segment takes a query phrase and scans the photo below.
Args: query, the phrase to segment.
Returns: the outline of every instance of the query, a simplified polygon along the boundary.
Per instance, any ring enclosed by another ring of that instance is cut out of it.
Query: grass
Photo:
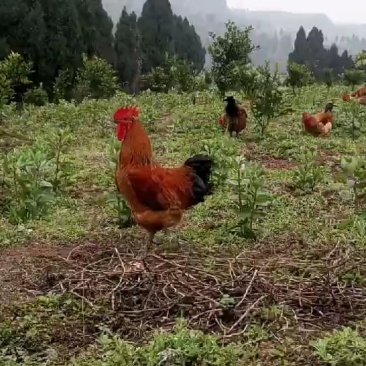
[[[362,215],[364,202],[355,202],[353,191],[342,174],[341,156],[364,155],[366,147],[362,115],[358,116],[361,125],[354,140],[349,126],[350,112],[340,99],[344,88],[334,86],[327,95],[326,87],[312,87],[301,91],[299,96],[286,93],[286,102],[293,112],[272,121],[264,139],[258,140],[251,117],[247,131],[239,139],[224,137],[216,120],[224,107],[217,96],[202,92],[202,100],[194,106],[190,95],[165,95],[143,94],[136,100],[122,94],[108,101],[87,101],[77,106],[66,103],[38,108],[28,106],[20,116],[11,105],[6,110],[5,128],[18,137],[0,137],[1,161],[9,160],[11,168],[0,173],[0,287],[0,365],[7,365],[259,365],[360,365],[358,358],[365,342],[366,280],[366,225]],[[129,213],[114,192],[114,162],[120,148],[110,119],[116,107],[138,102],[156,154],[162,164],[176,166],[195,153],[208,153],[216,158],[215,193],[204,203],[187,212],[180,226],[158,236],[164,241],[141,262],[140,255],[146,240],[146,234],[136,226],[121,228]],[[301,112],[321,110],[329,99],[337,102],[334,130],[328,138],[315,138],[302,132]],[[257,208],[251,233],[244,212],[251,203]],[[264,202],[250,201],[255,179],[259,181],[258,191]],[[56,162],[57,151],[60,157],[58,166]],[[14,185],[14,170],[18,176]]]

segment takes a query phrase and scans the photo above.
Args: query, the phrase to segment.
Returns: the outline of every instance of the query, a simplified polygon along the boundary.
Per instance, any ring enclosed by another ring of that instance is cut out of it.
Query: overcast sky
[[[326,13],[333,21],[342,23],[349,22],[366,23],[366,0],[355,0],[346,2],[338,0],[307,0],[303,1],[285,0],[254,0],[227,0],[229,7],[242,8],[252,10],[275,10],[304,13]]]

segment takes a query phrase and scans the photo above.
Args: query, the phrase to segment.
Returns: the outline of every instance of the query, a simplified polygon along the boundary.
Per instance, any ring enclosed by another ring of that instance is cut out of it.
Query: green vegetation
[[[13,99],[19,102],[23,101],[23,94],[30,88],[37,88],[42,84],[50,99],[54,101],[61,99],[80,99],[80,93],[78,89],[80,69],[85,67],[85,57],[92,60],[96,57],[100,58],[118,71],[119,79],[124,89],[131,92],[139,92],[141,73],[147,75],[155,68],[160,67],[167,55],[188,63],[191,68],[198,72],[202,71],[205,61],[206,52],[194,28],[187,19],[176,15],[172,12],[169,0],[147,0],[140,17],[137,17],[134,13],[128,14],[125,9],[121,12],[119,21],[115,31],[112,21],[103,7],[101,0],[69,0],[61,1],[41,0],[31,1],[21,0],[16,3],[10,0],[3,0],[0,6],[0,61],[6,58],[12,51],[17,52],[28,62],[32,62],[33,68],[30,85],[17,84],[17,89]],[[95,64],[92,69],[97,73],[105,69],[105,66]],[[60,85],[54,90],[56,79]],[[105,97],[96,90],[97,96]],[[144,85],[146,89],[152,85]]]
[[[285,104],[292,106],[294,112],[274,118],[263,138],[259,141],[253,116],[249,116],[249,126],[243,137],[234,140],[223,135],[216,119],[223,107],[218,96],[210,92],[200,93],[200,103],[193,104],[190,94],[161,94],[143,93],[136,100],[122,93],[107,100],[86,100],[78,105],[65,102],[37,107],[28,104],[20,116],[12,106],[5,106],[3,124],[12,135],[1,138],[2,159],[0,240],[4,251],[0,258],[2,288],[0,330],[2,337],[2,361],[5,365],[28,364],[98,365],[128,364],[145,365],[148,359],[175,364],[210,364],[244,365],[323,364],[342,364],[340,345],[364,342],[362,317],[365,286],[365,259],[364,186],[359,182],[364,176],[366,141],[362,133],[354,140],[348,126],[346,103],[338,102],[337,123],[329,138],[319,139],[302,133],[301,112],[321,109],[328,93],[327,88],[314,86],[301,89],[301,96],[296,97],[289,88],[282,91]],[[150,271],[160,278],[147,304],[139,303],[138,297],[146,299],[147,272],[137,269],[144,280],[140,284],[130,266],[141,266],[130,251],[138,256],[144,245],[145,234],[130,222],[129,210],[115,192],[113,177],[115,160],[119,147],[109,121],[117,106],[138,102],[158,159],[172,167],[196,152],[210,153],[218,162],[214,177],[217,187],[215,194],[205,203],[188,212],[183,225],[160,235],[164,243],[146,258]],[[327,332],[339,324],[358,327],[359,335],[349,332],[347,340]],[[192,277],[184,288],[181,283],[180,264]],[[169,330],[177,318],[182,316],[188,322],[179,325],[174,336]],[[334,100],[344,92],[343,87],[330,87],[329,94]],[[162,326],[166,331],[153,336],[152,331]],[[121,259],[127,274],[121,279]],[[169,309],[168,313],[159,309],[159,302]],[[144,306],[154,310],[152,314],[144,313]],[[201,329],[204,333],[192,333],[188,329]],[[170,283],[180,295],[166,288]],[[350,158],[356,153],[359,157],[356,162]],[[22,305],[17,303],[18,296],[24,300]],[[297,298],[302,287],[301,304]],[[305,331],[305,325],[315,332]]]
[[[39,47],[47,38],[32,39],[32,59],[5,50],[0,69],[0,365],[91,366],[225,365],[230,366],[279,365],[361,365],[365,354],[366,268],[365,182],[366,178],[366,118],[364,108],[355,102],[345,103],[340,97],[350,90],[333,77],[333,68],[327,67],[325,85],[315,84],[313,64],[289,62],[287,80],[268,64],[255,68],[250,59],[256,48],[249,39],[251,27],[242,30],[230,21],[223,36],[214,36],[210,52],[214,60],[213,69],[200,74],[204,53],[192,26],[172,13],[169,2],[147,1],[140,18],[123,11],[112,48],[111,25],[99,2],[63,2],[57,17],[48,1],[21,4],[18,9],[7,2],[9,14],[22,15],[45,33],[50,25],[40,15],[45,14],[58,25],[65,20],[77,30],[72,41],[69,28],[63,35],[50,32],[48,52],[57,48],[57,40],[63,39],[59,65],[52,56],[46,66]],[[214,194],[186,214],[178,227],[159,234],[162,244],[145,253],[146,233],[134,224],[129,206],[116,191],[114,176],[120,147],[111,118],[119,106],[138,104],[158,162],[168,166],[179,166],[188,157],[202,152],[215,158]],[[248,111],[248,128],[236,139],[223,134],[218,119],[223,110],[222,94],[232,91]],[[337,101],[332,132],[327,138],[316,138],[303,132],[301,113],[322,111],[327,101]],[[353,72],[362,75],[364,54],[360,54]],[[122,92],[122,83],[127,83],[134,96]],[[132,58],[127,63],[121,53],[130,51]],[[75,52],[63,48],[69,39]],[[313,32],[311,37],[321,41],[321,32]],[[8,20],[0,26],[14,30]],[[1,45],[12,45],[10,35]],[[153,39],[162,45],[160,54]],[[0,4],[0,15],[7,14]],[[357,85],[355,78],[347,83]],[[115,55],[117,68],[112,66]]]

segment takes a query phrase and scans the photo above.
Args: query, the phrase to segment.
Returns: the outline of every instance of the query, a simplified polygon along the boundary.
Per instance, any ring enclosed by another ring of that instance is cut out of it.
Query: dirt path
[[[46,273],[50,265],[50,259],[66,255],[71,250],[72,246],[59,246],[47,245],[39,243],[33,243],[32,245],[0,251],[0,304],[4,305],[17,301],[21,301],[28,300],[38,294],[38,291],[34,290],[34,282],[38,280],[39,274],[43,272]]]

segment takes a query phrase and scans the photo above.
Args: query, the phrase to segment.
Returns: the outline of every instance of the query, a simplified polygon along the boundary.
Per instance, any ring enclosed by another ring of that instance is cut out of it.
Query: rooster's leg
[[[151,232],[149,233],[149,237],[148,246],[150,247],[153,243],[154,242],[155,232]]]
[[[149,235],[148,240],[145,241],[144,252],[144,256],[146,256],[148,252],[152,245],[155,233],[151,232],[149,232]]]
[[[155,236],[156,232],[149,232],[149,234],[148,247],[149,247],[153,244],[161,244],[161,242],[155,238]]]

